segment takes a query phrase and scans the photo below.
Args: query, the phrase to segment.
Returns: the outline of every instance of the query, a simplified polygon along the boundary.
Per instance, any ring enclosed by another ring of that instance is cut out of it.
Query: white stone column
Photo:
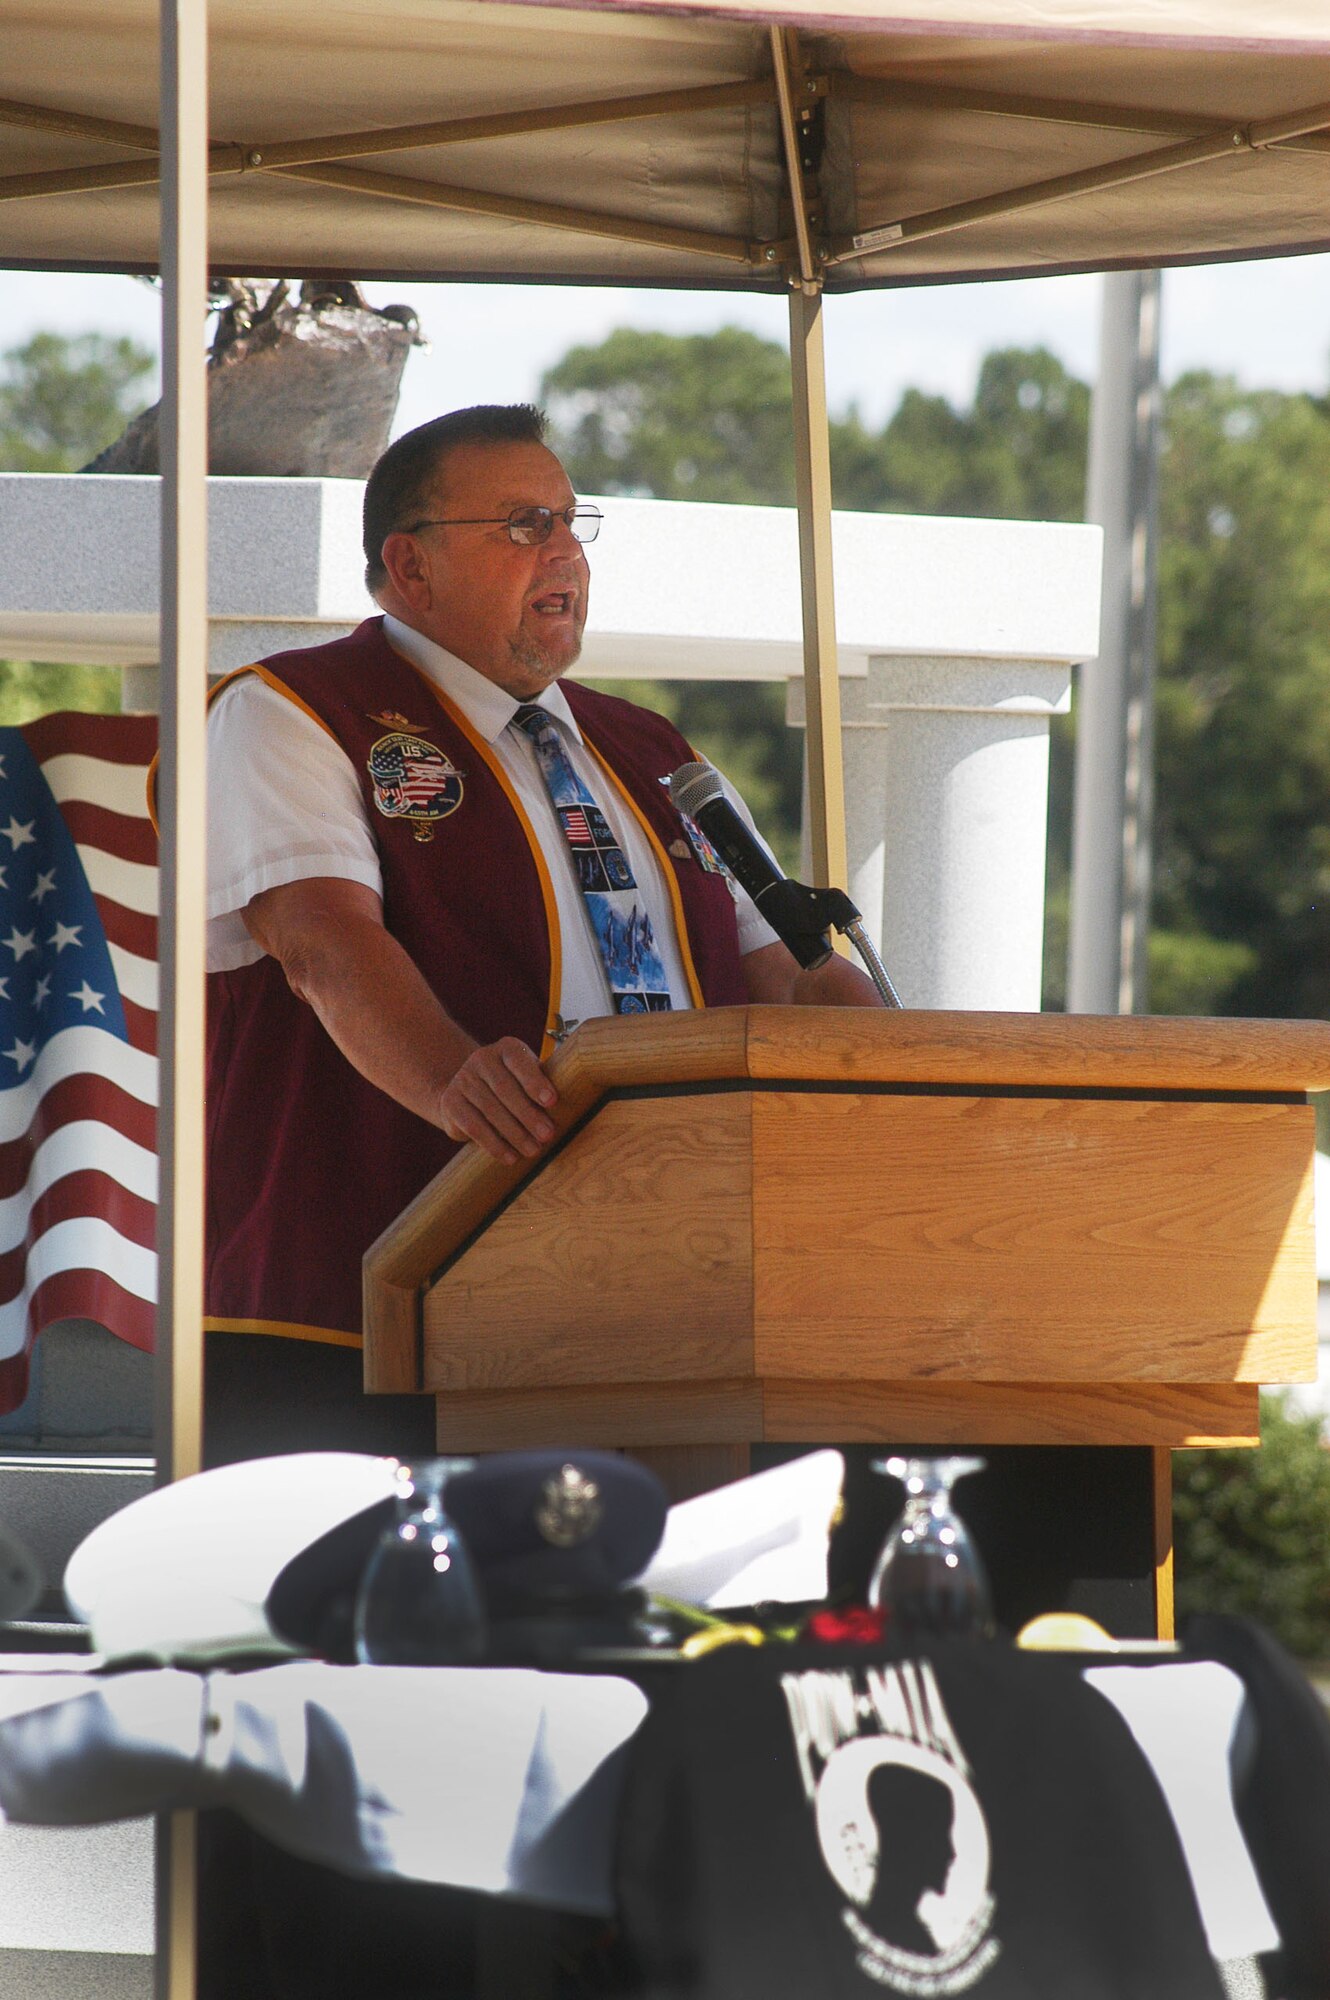
[[[1038,1011],[1041,989],[1050,716],[1069,706],[1070,676],[1068,664],[967,658],[870,656],[867,679],[842,679],[849,893],[861,910],[903,1000],[910,1007]],[[793,727],[802,722],[802,684],[790,683],[786,718]]]
[[[1050,717],[1070,705],[1070,674],[1066,664],[966,658],[878,658],[869,661],[866,706],[883,717],[882,758],[890,843],[883,872],[882,951],[907,1004],[927,1007],[1039,1011],[1041,989]]]

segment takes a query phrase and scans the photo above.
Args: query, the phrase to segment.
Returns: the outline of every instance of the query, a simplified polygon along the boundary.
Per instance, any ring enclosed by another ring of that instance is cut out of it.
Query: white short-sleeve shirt
[[[223,691],[210,711],[208,746],[210,795],[208,965],[217,972],[256,962],[263,954],[244,925],[242,911],[255,895],[273,887],[318,876],[354,880],[381,894],[381,871],[359,781],[349,756],[314,718],[256,676],[247,675]],[[413,629],[388,616],[384,635],[446,694],[498,758],[532,824],[549,866],[563,948],[560,1011],[568,1022],[611,1013],[609,989],[567,843],[548,796],[529,738],[509,726],[520,704],[515,698]],[[587,749],[563,692],[555,683],[538,698],[559,726],[568,759],[609,820],[631,867],[656,935],[675,1008],[691,1006],[668,890],[654,849]],[[735,891],[736,915],[741,955],[777,940],[744,891]],[[751,827],[752,820],[740,796],[727,784],[729,798]]]

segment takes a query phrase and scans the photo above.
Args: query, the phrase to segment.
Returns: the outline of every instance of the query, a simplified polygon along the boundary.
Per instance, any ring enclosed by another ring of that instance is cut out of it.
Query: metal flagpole
[[[1071,910],[1067,1005],[1071,1012],[1128,1013],[1145,1009],[1151,856],[1158,442],[1160,418],[1159,347],[1160,278],[1156,271],[1106,274],[1098,377],[1092,407],[1087,517],[1104,528],[1104,574],[1100,656],[1078,676]]]
[[[204,1165],[204,971],[206,880],[206,770],[204,742],[207,644],[207,418],[203,344],[207,301],[207,0],[160,0],[162,350],[161,465],[160,972],[159,1052],[161,1087],[158,1121],[159,1164],[156,1444],[159,1482],[185,1477],[201,1464]],[[173,1813],[157,1823],[157,1992],[160,2000],[192,2000],[196,1990],[195,1823],[193,1814]]]

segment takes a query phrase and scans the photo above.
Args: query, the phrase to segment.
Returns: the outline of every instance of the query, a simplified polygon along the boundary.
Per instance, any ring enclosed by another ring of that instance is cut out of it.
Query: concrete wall
[[[1088,526],[837,512],[833,519],[840,671],[862,679],[871,656],[954,657],[1072,662],[1092,657],[1098,645],[1101,530]],[[803,674],[796,520],[792,509],[612,498],[599,499],[606,521],[591,552],[592,589],[581,674],[597,677],[789,680]],[[151,666],[158,656],[158,482],[152,478],[0,474],[0,657]],[[213,478],[209,480],[210,670],[217,674],[278,649],[334,638],[377,609],[364,592],[360,528],[361,484],[346,480]],[[81,561],[53,568],[46,553],[53,546],[79,548]]]
[[[0,1453],[89,1451],[97,1454],[150,1456],[153,1446],[153,1357],[132,1348],[90,1320],[67,1320],[52,1325],[40,1336],[33,1349],[28,1396],[18,1410],[0,1417]]]

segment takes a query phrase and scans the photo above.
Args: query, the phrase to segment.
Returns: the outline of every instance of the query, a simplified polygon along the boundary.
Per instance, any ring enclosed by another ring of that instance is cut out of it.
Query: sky
[[[398,432],[450,408],[476,403],[526,400],[536,395],[540,374],[576,342],[596,343],[620,324],[690,333],[735,323],[784,342],[784,302],[719,293],[404,283],[368,287],[374,304],[403,301],[415,309],[431,347],[408,362],[395,428]],[[1075,373],[1092,380],[1095,366],[1101,284],[1093,275],[877,292],[829,299],[825,311],[829,403],[837,413],[856,401],[864,418],[880,426],[910,386],[968,403],[984,353],[1000,345],[1046,345]],[[1162,363],[1166,380],[1195,367],[1235,375],[1244,386],[1324,391],[1330,383],[1330,255],[1189,268],[1165,273],[1162,310]],[[0,354],[38,331],[128,333],[155,348],[159,307],[151,289],[136,278],[0,271]]]

